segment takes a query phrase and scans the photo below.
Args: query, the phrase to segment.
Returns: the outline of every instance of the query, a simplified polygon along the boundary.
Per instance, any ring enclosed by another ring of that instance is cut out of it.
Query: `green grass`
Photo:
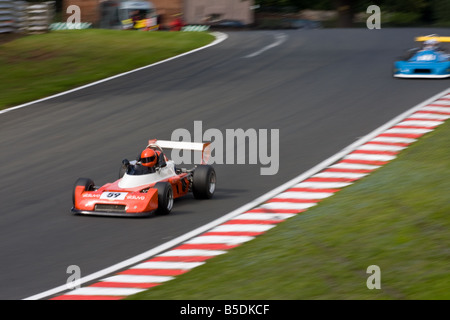
[[[210,43],[214,38],[211,34],[200,32],[133,32],[106,30],[91,30],[78,30],[56,31],[47,34],[26,36],[16,40],[0,45],[0,63],[1,67],[0,80],[2,87],[0,94],[0,109],[41,98],[85,84],[156,62]]]
[[[403,151],[398,158],[375,172],[323,201],[317,206],[284,222],[257,238],[220,256],[211,259],[205,264],[162,285],[133,296],[127,299],[207,300],[211,299],[238,300],[349,299],[450,299],[450,248],[450,178],[450,123],[447,122],[435,131],[423,137],[409,148]],[[381,290],[366,288],[366,280],[370,275],[365,272],[370,265],[378,265],[381,270]]]

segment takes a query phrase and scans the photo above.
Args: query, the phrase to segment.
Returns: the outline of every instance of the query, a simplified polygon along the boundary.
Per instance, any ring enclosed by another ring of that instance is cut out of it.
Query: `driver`
[[[154,150],[149,148],[147,148],[143,150],[140,157],[140,161],[142,165],[143,166],[147,168],[149,172],[154,172],[155,170],[155,166],[157,162],[157,156]]]
[[[439,46],[439,41],[438,41],[435,39],[430,39],[425,41],[423,46],[423,50],[437,50]]]

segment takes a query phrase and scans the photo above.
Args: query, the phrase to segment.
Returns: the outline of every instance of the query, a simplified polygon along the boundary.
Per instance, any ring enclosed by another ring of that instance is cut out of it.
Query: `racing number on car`
[[[417,58],[418,61],[428,61],[435,60],[436,58],[436,56],[432,54],[426,54],[422,55],[418,57]]]
[[[126,196],[129,193],[123,192],[103,192],[100,198],[100,199],[111,200],[124,200]]]
[[[120,196],[120,193],[108,193],[107,197],[110,198],[116,198]]]

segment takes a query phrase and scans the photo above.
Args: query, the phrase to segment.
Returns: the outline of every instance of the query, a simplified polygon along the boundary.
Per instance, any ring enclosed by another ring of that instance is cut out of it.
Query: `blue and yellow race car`
[[[445,78],[450,77],[450,53],[445,50],[440,43],[446,42],[450,42],[450,37],[439,37],[431,34],[430,36],[418,37],[414,40],[422,42],[421,47],[409,50],[407,54],[394,63],[394,67],[393,76],[399,78]]]

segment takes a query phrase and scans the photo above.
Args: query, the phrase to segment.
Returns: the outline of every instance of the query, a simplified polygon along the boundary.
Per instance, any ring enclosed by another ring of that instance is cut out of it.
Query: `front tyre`
[[[174,201],[173,192],[171,184],[167,182],[159,182],[154,186],[157,190],[158,194],[158,208],[156,212],[156,214],[162,215],[166,215],[170,213],[173,207]]]
[[[75,207],[75,191],[78,186],[83,186],[85,189],[85,191],[92,191],[95,189],[95,185],[93,181],[91,179],[87,178],[79,178],[74,184],[72,196],[73,204]]]
[[[213,167],[209,165],[200,165],[194,170],[193,177],[193,187],[192,185],[193,194],[196,199],[209,199],[213,197],[215,191],[216,185],[216,175],[215,171]]]

